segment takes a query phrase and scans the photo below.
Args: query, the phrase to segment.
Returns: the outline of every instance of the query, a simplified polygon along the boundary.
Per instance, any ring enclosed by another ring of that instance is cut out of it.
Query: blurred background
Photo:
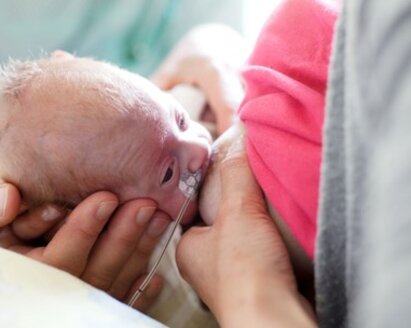
[[[247,39],[253,40],[267,17],[280,0],[203,0],[199,1],[187,0],[40,0],[0,0],[0,44],[0,62],[5,62],[10,57],[23,59],[33,57],[59,49],[65,50],[81,56],[89,56],[114,63],[145,75],[152,73],[172,47],[192,26],[207,22],[219,22],[227,24],[244,34]]]
[[[252,42],[257,36],[268,16],[272,13],[274,9],[282,0],[243,0],[243,29],[245,37]]]

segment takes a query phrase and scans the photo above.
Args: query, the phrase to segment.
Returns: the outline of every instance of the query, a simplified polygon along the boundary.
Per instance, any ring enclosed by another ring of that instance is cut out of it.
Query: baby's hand
[[[106,291],[117,299],[126,302],[139,286],[144,278],[150,256],[162,233],[168,224],[169,218],[163,213],[156,211],[156,205],[153,201],[146,199],[141,199],[130,201],[118,208],[118,199],[112,194],[107,192],[98,192],[90,196],[80,204],[64,219],[64,214],[59,208],[49,207],[47,212],[35,211],[16,217],[20,204],[20,197],[16,188],[9,184],[1,184],[6,191],[3,203],[0,198],[0,222],[2,226],[0,230],[0,247],[15,251],[68,272],[78,277],[96,287]],[[162,286],[162,277],[155,277],[134,307],[140,310],[146,310],[158,296]],[[43,237],[50,238],[49,243],[41,242]],[[33,247],[33,241],[38,242]]]
[[[245,41],[240,34],[227,26],[219,24],[205,24],[192,29],[175,47],[152,77],[152,81],[158,85],[161,89],[168,90],[179,84],[188,84],[198,87],[205,95],[212,112],[216,119],[218,134],[222,134],[233,122],[235,113],[243,97],[244,93],[240,75],[240,69],[248,53]]]

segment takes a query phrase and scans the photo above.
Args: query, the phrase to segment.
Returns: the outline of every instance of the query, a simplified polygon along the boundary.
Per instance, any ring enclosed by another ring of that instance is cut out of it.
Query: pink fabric
[[[251,166],[260,185],[278,212],[307,253],[313,258],[316,232],[316,222],[319,188],[319,173],[321,160],[322,134],[328,67],[335,20],[337,16],[337,5],[319,0],[287,0],[281,4],[268,20],[260,35],[255,48],[244,71],[244,77],[246,84],[246,95],[238,114],[247,127],[247,149]]]

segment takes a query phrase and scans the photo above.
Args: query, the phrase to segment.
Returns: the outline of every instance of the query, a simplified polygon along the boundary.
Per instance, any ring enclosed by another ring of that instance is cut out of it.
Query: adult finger
[[[94,286],[101,289],[106,290],[110,287],[121,270],[137,246],[139,240],[156,209],[156,203],[148,199],[134,200],[122,205],[111,220],[106,230],[101,236],[93,249],[89,262],[85,271],[82,276],[82,279]]]
[[[189,284],[195,287],[197,292],[202,296],[206,295],[206,290],[201,290],[204,285],[196,283],[198,282],[196,281],[205,282],[209,280],[208,273],[214,268],[210,267],[204,269],[205,265],[207,266],[213,262],[209,260],[209,257],[215,255],[213,250],[216,249],[212,239],[212,228],[208,226],[199,227],[191,227],[188,231],[184,233],[177,247],[176,255],[177,265],[182,276]]]
[[[152,279],[145,289],[141,295],[135,302],[132,307],[142,312],[146,312],[149,308],[152,305],[159,295],[163,287],[164,282],[162,277],[158,275],[154,275]],[[129,302],[135,293],[141,285],[146,277],[146,274],[137,279],[137,281],[133,284],[131,289],[126,297],[127,302]]]
[[[14,220],[18,214],[21,202],[20,194],[18,190],[14,185],[0,181],[0,227],[4,226],[8,224]]]
[[[121,271],[116,280],[110,289],[110,294],[121,300],[125,298],[132,285],[136,279],[138,277],[142,274],[147,272],[147,266],[153,251],[170,222],[169,216],[162,212],[156,212],[153,217],[143,235],[142,235],[136,248],[126,264]]]
[[[76,207],[68,217],[66,222],[56,234],[44,250],[43,255],[43,261],[51,265],[78,276],[82,273],[85,267],[91,250],[104,226],[118,205],[118,201],[115,195],[108,192],[96,192],[87,198]]]
[[[28,211],[23,214],[18,216],[13,222],[12,226],[13,230],[17,237],[21,238],[23,240],[28,240],[40,237],[48,231],[53,227],[59,222],[64,219],[66,212],[63,208],[52,205],[45,205],[38,208]]]

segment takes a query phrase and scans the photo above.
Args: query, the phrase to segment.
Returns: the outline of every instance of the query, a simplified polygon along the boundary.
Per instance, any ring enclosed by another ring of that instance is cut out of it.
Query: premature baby
[[[64,52],[56,52],[51,57],[33,61],[11,61],[0,69],[0,179],[13,183],[20,189],[25,203],[30,208],[46,203],[58,203],[71,208],[88,195],[100,190],[108,190],[116,194],[122,203],[134,198],[150,198],[156,201],[159,209],[165,212],[175,219],[187,195],[187,176],[203,178],[209,164],[211,137],[204,127],[191,119],[175,97],[160,90],[141,76],[125,71],[106,63],[84,58],[77,58]],[[166,282],[161,295],[150,311],[151,316],[173,327],[175,321],[194,320],[209,327],[215,325],[211,314],[203,310],[192,291],[179,275],[175,262],[175,243],[171,244],[159,269]],[[197,202],[192,200],[181,223],[188,223],[197,211]],[[184,99],[197,109],[201,107],[197,99],[189,98]],[[184,309],[184,315],[173,316],[177,303]]]
[[[121,202],[140,197],[151,198],[159,204],[159,209],[169,214],[172,218],[176,217],[186,196],[183,177],[191,172],[203,177],[209,161],[211,138],[207,130],[199,124],[191,120],[180,104],[171,96],[161,91],[144,78],[106,63],[84,58],[76,58],[68,54],[59,52],[50,58],[24,62],[12,61],[0,70],[0,178],[13,183],[20,189],[24,200],[31,207],[46,202],[50,202],[73,206],[90,194],[99,190],[108,190],[114,192]],[[187,223],[196,211],[196,205],[193,201],[182,222]]]

